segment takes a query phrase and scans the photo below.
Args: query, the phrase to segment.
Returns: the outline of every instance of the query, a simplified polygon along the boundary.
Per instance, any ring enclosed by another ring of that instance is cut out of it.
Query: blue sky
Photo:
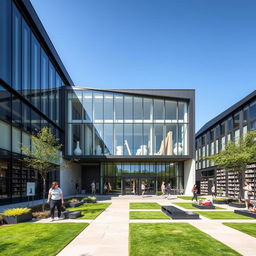
[[[57,50],[72,79],[77,86],[99,88],[191,88],[196,89],[196,131],[200,128],[203,124],[252,91],[256,89],[256,0],[217,0],[213,1],[197,0],[45,0],[31,0],[31,1]]]

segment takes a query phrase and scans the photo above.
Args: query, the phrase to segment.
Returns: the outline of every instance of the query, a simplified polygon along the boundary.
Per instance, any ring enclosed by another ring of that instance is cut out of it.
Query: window
[[[94,121],[97,122],[103,122],[103,93],[98,92],[94,92],[93,95],[93,105],[94,117]]]
[[[154,99],[154,121],[157,122],[163,122],[165,116],[164,107],[164,100]]]
[[[115,149],[115,155],[123,155],[124,147],[124,139],[123,128],[123,124],[116,124],[114,125],[114,129],[115,143],[114,141]]]
[[[123,122],[123,96],[121,95],[115,95],[114,98],[115,117],[115,121],[118,122]]]
[[[12,31],[12,77],[12,85],[13,89],[17,90],[21,90],[21,15],[19,11],[17,9],[13,3],[13,18],[12,22],[13,26]]]
[[[132,155],[133,153],[133,124],[125,124],[124,127],[124,155]]]
[[[236,131],[235,129],[234,136],[234,142],[237,143],[238,143],[238,142],[240,138],[240,131],[238,128]]]
[[[165,101],[166,117],[166,122],[177,122],[177,112],[178,108],[177,107],[177,102],[175,101],[171,101],[167,100]]]
[[[113,122],[113,94],[110,94],[104,93],[104,122]]]
[[[152,155],[153,153],[153,125],[151,124],[144,124],[143,129],[143,151],[143,155]]]
[[[243,123],[246,124],[249,116],[249,109],[247,106],[245,109],[244,107],[243,114]]]
[[[49,107],[48,92],[49,94],[48,85],[48,58],[45,52],[42,49],[41,56],[41,94],[41,108],[42,112],[48,116],[49,110],[48,112]]]
[[[210,141],[213,141],[214,139],[214,130],[211,130],[210,133]]]
[[[3,149],[7,150],[11,150],[11,126],[8,124],[2,121],[0,121],[0,134],[4,134],[6,136],[1,136],[0,144],[0,148]]]
[[[256,118],[256,101],[254,101],[254,102],[250,104],[249,109],[249,113],[250,119],[252,119]]]
[[[239,113],[235,115],[234,114],[233,123],[233,128],[235,129],[239,128],[240,122],[240,117]]]
[[[11,121],[11,103],[10,98],[11,100],[11,94],[6,90],[2,87],[0,85],[0,110],[1,116],[0,114],[0,119],[6,121]]]
[[[185,102],[178,102],[178,120],[181,121],[185,122],[189,121],[187,119],[187,103]]]
[[[82,99],[82,92],[78,91],[77,90],[76,94],[73,94],[72,103],[72,119],[73,121],[82,122],[82,107],[81,103]]]
[[[142,124],[134,124],[134,143],[133,154],[136,155],[143,155],[143,153],[145,150],[145,145],[143,145],[143,135]]]
[[[129,96],[124,96],[124,121],[127,122],[132,122],[133,120],[133,97]]]
[[[222,124],[221,122],[220,129],[220,135],[223,136],[225,135],[225,122],[223,122]]]
[[[40,46],[37,40],[33,34],[32,35],[32,39],[31,43],[32,43],[31,51],[32,55],[31,64],[31,70],[32,74],[31,79],[31,86],[32,92],[31,90],[32,100],[32,104],[39,108],[40,106],[40,63]]]
[[[146,98],[143,99],[144,105],[143,104],[144,114],[144,122],[152,122],[152,116],[153,116],[152,112],[153,108],[153,104],[152,99]]]
[[[84,120],[87,122],[92,122],[92,91],[83,91],[83,102],[84,116]]]
[[[50,105],[49,111],[49,115],[51,120],[56,120],[56,96],[55,98],[56,92],[56,79],[55,75],[56,73],[53,65],[49,60],[49,107]]]
[[[27,24],[23,18],[22,21],[22,90],[23,94],[25,97],[29,95],[30,87],[30,37],[31,35],[29,26]]]
[[[165,150],[164,133],[164,126],[161,124],[155,124],[154,129],[155,134],[154,149],[154,154],[157,155],[165,155]]]
[[[135,122],[142,122],[143,117],[143,113],[142,98],[138,97],[134,97],[134,118]]]
[[[15,126],[20,128],[21,126],[21,101],[17,98],[13,96],[12,101],[12,124]]]
[[[256,121],[255,121],[251,123],[251,130],[256,130]]]
[[[104,124],[104,137],[103,139],[105,147],[104,148],[104,155],[108,155],[111,154],[112,156],[113,152],[113,124]]]

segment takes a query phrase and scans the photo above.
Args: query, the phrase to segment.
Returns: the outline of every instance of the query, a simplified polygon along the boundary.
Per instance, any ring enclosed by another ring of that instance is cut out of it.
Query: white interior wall
[[[192,190],[193,186],[195,183],[195,160],[193,159],[189,159],[184,162],[184,190],[185,188],[184,194],[187,195],[192,195]]]
[[[80,189],[81,187],[81,167],[79,164],[73,163],[68,163],[68,162],[64,160],[64,164],[65,166],[61,168],[60,173],[60,184],[61,188],[63,191],[64,196],[77,194],[76,187],[76,183],[78,183]]]

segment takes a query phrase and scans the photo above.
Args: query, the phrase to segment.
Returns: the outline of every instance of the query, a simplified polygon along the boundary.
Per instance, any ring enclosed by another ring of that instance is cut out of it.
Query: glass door
[[[128,195],[134,195],[138,194],[138,179],[132,178],[124,178],[123,181],[123,194]]]

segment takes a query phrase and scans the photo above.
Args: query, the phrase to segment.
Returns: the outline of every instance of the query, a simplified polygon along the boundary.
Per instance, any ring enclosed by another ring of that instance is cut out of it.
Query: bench
[[[72,208],[78,207],[82,205],[83,205],[83,201],[79,201],[75,202],[69,202],[69,206]]]
[[[69,213],[69,219],[75,219],[81,216],[81,211],[73,211]]]
[[[211,204],[212,205],[204,205],[192,204],[192,206],[198,208],[199,209],[203,209],[201,210],[206,209],[215,209],[215,206]]]
[[[195,213],[191,211],[184,211],[174,206],[162,206],[162,212],[163,212],[168,216],[169,216],[173,219],[199,219],[199,214]]]
[[[256,213],[249,212],[248,210],[234,210],[234,213],[242,215],[249,217],[256,218]]]

